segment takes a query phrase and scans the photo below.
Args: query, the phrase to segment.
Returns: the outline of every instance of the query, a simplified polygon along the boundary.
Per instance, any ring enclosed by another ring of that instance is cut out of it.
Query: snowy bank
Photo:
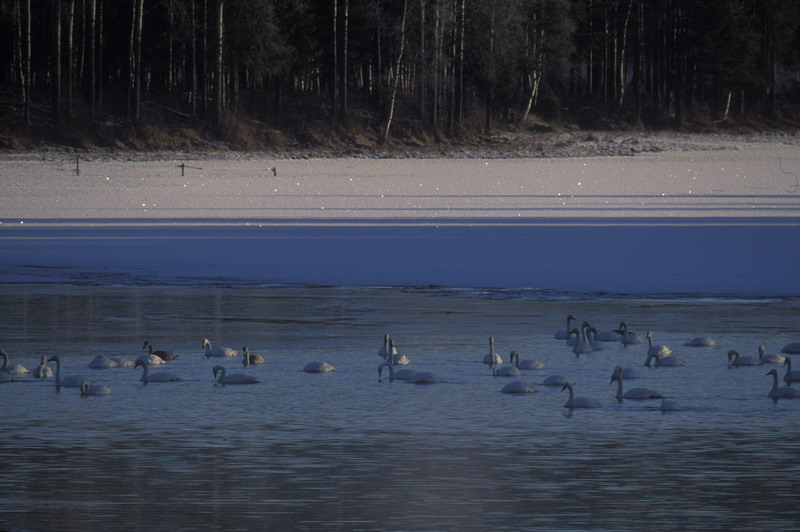
[[[761,142],[726,143],[720,149],[680,150],[621,157],[524,158],[280,159],[261,157],[176,158],[176,154],[127,161],[117,157],[35,157],[28,154],[0,157],[0,270],[4,282],[71,282],[154,283],[235,282],[352,285],[436,285],[460,287],[527,288],[568,293],[683,294],[754,296],[799,296],[800,232],[800,145],[792,137]]]

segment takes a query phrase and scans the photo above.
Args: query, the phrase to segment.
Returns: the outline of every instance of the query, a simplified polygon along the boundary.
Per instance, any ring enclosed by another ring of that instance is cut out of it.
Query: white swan
[[[410,363],[410,361],[407,356],[403,354],[399,354],[395,346],[393,339],[389,339],[386,360],[393,365],[406,365]],[[388,359],[391,355],[391,360]]]
[[[622,321],[619,328],[614,331],[620,334],[620,342],[626,345],[639,344],[643,343],[642,338],[637,334],[629,330],[626,322]]]
[[[216,380],[216,384],[226,385],[229,384],[254,384],[259,382],[256,378],[246,374],[238,373],[227,375],[224,367],[220,365],[213,366],[213,373]],[[219,372],[220,374],[219,378],[216,377]]]
[[[646,332],[646,338],[649,344],[648,355],[653,354],[657,356],[662,357],[668,356],[673,352],[670,348],[665,345],[653,345],[653,336],[651,331]]]
[[[94,384],[94,381],[77,375],[67,376],[62,381],[60,374],[61,365],[60,358],[56,355],[49,357],[48,361],[52,361],[56,362],[56,372],[55,374],[56,380],[55,384],[57,389],[61,387],[70,387],[79,388],[84,382],[88,382],[90,384]]]
[[[712,338],[705,336],[698,336],[689,341],[684,344],[685,346],[700,347],[708,347],[715,346],[716,342]]]
[[[615,330],[609,331],[603,331],[598,333],[595,339],[601,342],[619,342],[621,338],[621,334]]]
[[[568,382],[566,376],[561,374],[553,374],[545,378],[542,385],[549,386],[564,386]]]
[[[599,333],[596,328],[591,326],[586,329],[586,334],[587,340],[591,346],[593,351],[599,351],[604,349],[602,342],[598,340]]]
[[[148,371],[148,364],[141,361],[137,360],[134,366],[134,369],[139,366],[143,367],[143,374],[140,380],[146,384],[152,382],[174,382],[179,381],[182,379],[175,374],[164,372],[158,372],[150,374]]]
[[[536,388],[532,386],[526,382],[522,381],[514,381],[505,385],[501,390],[502,393],[513,394],[533,393],[537,392]]]
[[[33,373],[33,377],[38,378],[49,378],[53,377],[53,372],[51,368],[47,367],[47,357],[42,356],[40,361],[40,365],[35,369]]]
[[[205,357],[228,357],[237,356],[238,352],[233,349],[226,347],[212,347],[211,343],[208,339],[204,339],[201,346],[205,351]]]
[[[567,315],[566,320],[566,328],[563,330],[557,330],[554,335],[554,339],[559,340],[566,340],[568,337],[571,330],[571,321],[577,319],[571,315]]]
[[[144,354],[137,357],[134,365],[137,363],[148,365],[161,365],[165,363],[163,359],[153,354]]]
[[[334,367],[326,362],[310,362],[304,367],[303,371],[310,373],[327,373],[336,371],[335,367]]]
[[[576,341],[573,347],[572,351],[577,357],[581,354],[590,354],[593,350],[593,349],[586,336],[586,331],[587,327],[585,321],[581,330],[574,328],[570,332],[570,336],[574,334],[576,337]]]
[[[781,352],[787,354],[800,354],[800,342],[794,342],[788,344],[782,348]]]
[[[736,367],[743,366],[758,366],[762,364],[761,360],[753,356],[742,356],[735,350],[729,350],[727,354],[728,359],[731,365]]]
[[[386,359],[388,353],[391,353],[393,355],[397,354],[397,350],[389,347],[390,342],[390,338],[388,333],[384,335],[383,345],[378,351],[378,355],[385,359]]]
[[[622,366],[616,366],[613,373],[618,373],[622,379],[637,379],[641,377],[641,375],[638,369],[630,367],[623,368]]]
[[[122,356],[118,356],[114,357],[110,357],[111,359],[112,360],[118,364],[118,367],[133,367],[134,363],[134,361]]]
[[[537,360],[521,360],[518,352],[513,350],[510,354],[510,361],[517,369],[524,370],[535,370],[542,369],[546,366],[544,363]]]
[[[13,363],[9,363],[9,357],[5,351],[0,351],[0,354],[3,358],[3,364],[0,368],[0,372],[4,372],[13,375],[18,375],[27,374],[31,371],[19,364]]]
[[[623,392],[623,380],[619,373],[615,372],[610,379],[612,384],[616,379],[618,386],[616,396],[617,400],[621,403],[623,399],[636,400],[658,399],[663,397],[661,394],[649,389],[641,387],[633,388]]]
[[[761,345],[758,349],[759,354],[759,358],[763,364],[767,363],[774,364],[784,364],[786,357],[780,354],[766,354],[766,350],[765,346]]]
[[[495,353],[494,342],[494,337],[489,337],[490,350],[488,354],[484,355],[483,359],[483,363],[492,365],[497,364],[502,364],[503,362],[502,358],[499,354]]]
[[[157,356],[165,361],[170,361],[178,358],[180,356],[172,351],[164,350],[153,350],[153,347],[150,341],[145,341],[142,349],[148,349],[149,354]]]
[[[493,367],[493,371],[492,373],[494,377],[516,377],[521,375],[521,371],[517,367],[513,366],[503,365],[505,366],[497,366],[497,365]]]
[[[644,365],[650,368],[650,363],[651,359],[655,359],[655,367],[674,367],[681,366],[685,365],[685,361],[682,359],[674,355],[670,355],[665,357],[659,357],[655,355],[648,355]]]
[[[662,412],[673,411],[678,411],[682,409],[678,401],[664,398],[661,402],[661,408]]]
[[[442,382],[440,378],[431,372],[427,372],[415,371],[407,380],[407,382],[415,384],[432,384]]]
[[[383,362],[378,368],[378,376],[380,381],[383,367],[388,367],[390,375],[389,377],[390,381],[395,380],[407,381],[412,378],[416,371],[409,369],[395,370],[393,366],[387,362]]]
[[[248,366],[251,364],[262,364],[266,361],[263,356],[258,354],[250,354],[248,349],[245,345],[243,348],[243,365]]]
[[[81,396],[103,396],[110,395],[112,392],[111,388],[107,385],[103,384],[90,384],[87,382],[85,382],[80,386]]]
[[[563,385],[562,390],[567,389],[569,390],[569,397],[564,406],[571,409],[576,408],[597,408],[603,406],[599,401],[581,396],[575,397],[573,386],[570,382],[567,382]]]
[[[800,397],[800,389],[798,389],[788,386],[779,387],[778,374],[777,370],[771,369],[765,375],[773,375],[773,384],[771,389],[767,395],[772,398],[795,398]]]
[[[118,363],[109,358],[106,358],[102,355],[98,355],[89,363],[88,367],[94,369],[107,369],[114,368],[118,367]]]
[[[792,370],[791,365],[791,358],[786,356],[784,364],[787,366],[787,370],[783,380],[790,385],[793,382],[800,382],[800,370]]]

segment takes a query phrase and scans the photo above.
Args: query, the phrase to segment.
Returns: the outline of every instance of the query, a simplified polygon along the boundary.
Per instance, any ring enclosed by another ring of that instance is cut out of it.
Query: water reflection
[[[765,396],[772,382],[764,367],[728,368],[727,349],[753,354],[762,342],[771,353],[793,340],[800,303],[794,300],[765,301],[584,299],[544,298],[527,293],[394,289],[1,285],[2,346],[16,361],[30,367],[38,356],[59,354],[68,373],[85,373],[113,387],[112,396],[82,398],[74,388],[56,392],[53,381],[0,384],[3,421],[0,524],[7,529],[71,530],[114,527],[123,529],[464,530],[582,529],[669,530],[776,529],[794,527],[800,401],[772,402]],[[652,330],[689,364],[683,368],[643,368],[645,346],[608,345],[602,352],[578,358],[552,335],[568,312],[609,330],[623,318],[638,331]],[[86,366],[96,354],[137,356],[145,339],[181,355],[163,367],[183,377],[179,383],[139,383],[140,369],[89,370]],[[481,361],[490,334],[505,359],[512,348],[547,365],[524,375],[540,392],[512,397],[498,392],[509,379],[495,378]],[[385,332],[391,333],[414,369],[432,371],[448,381],[428,387],[377,379],[378,353]],[[609,377],[617,364],[641,367],[641,384],[681,401],[683,411],[662,413],[659,401],[616,401]],[[563,407],[567,393],[540,384],[548,373],[567,373],[580,393],[602,400],[603,408],[571,413]],[[239,349],[244,345],[268,359],[264,365],[242,368],[240,360],[205,359],[199,345],[203,337]],[[217,364],[258,376],[260,385],[215,387],[210,368]],[[311,360],[325,360],[338,368],[335,374],[309,375],[300,370]],[[715,349],[690,349],[681,345],[701,333],[716,337]]]

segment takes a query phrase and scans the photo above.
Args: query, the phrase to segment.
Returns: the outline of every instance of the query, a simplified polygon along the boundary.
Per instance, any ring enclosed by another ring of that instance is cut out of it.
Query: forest
[[[676,129],[743,126],[798,128],[800,92],[800,0],[25,0],[0,0],[0,148],[22,146],[34,139],[51,139],[81,147],[102,146],[141,148],[190,146],[214,137],[240,149],[317,145],[336,140],[374,145],[397,142],[435,143],[501,129],[546,130],[560,124],[592,130],[622,128]]]

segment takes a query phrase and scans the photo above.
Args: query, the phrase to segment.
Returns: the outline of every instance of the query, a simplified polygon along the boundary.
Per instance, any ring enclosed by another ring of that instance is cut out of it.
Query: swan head
[[[761,358],[765,354],[766,350],[764,345],[760,345],[758,348],[759,357]]]
[[[562,387],[562,391],[568,389],[572,390],[573,386],[571,382],[565,382],[563,386]]]
[[[770,369],[765,375],[772,375],[776,377],[778,376],[777,372],[778,371],[774,369]]]
[[[201,348],[205,348],[208,344],[209,347],[211,344],[211,343],[208,339],[204,338],[202,342]]]
[[[788,365],[791,366],[791,360],[789,356],[786,356],[784,361],[784,365]]]
[[[213,367],[213,374],[216,379],[218,372],[222,372],[224,375],[225,371],[224,367],[220,365],[217,365]]]
[[[652,339],[653,337],[653,335],[651,331],[647,331],[646,335],[646,339]]]
[[[735,359],[733,358],[738,359],[740,355],[739,354],[736,350],[729,350],[727,354],[728,360]]]
[[[621,381],[621,367],[619,372],[616,371],[612,374],[610,383],[612,383],[616,380],[617,381]]]
[[[60,360],[58,356],[56,355],[54,355],[47,359],[47,361],[53,361],[59,363],[60,363]],[[5,354],[4,351],[3,354]]]
[[[574,320],[576,319],[573,315],[569,314],[566,318],[568,320]]]
[[[150,342],[145,340],[142,349],[143,350],[149,348],[153,349],[152,348],[152,346]]]
[[[134,365],[134,369],[137,367],[141,366],[146,368],[146,364],[144,361],[140,360],[136,360],[135,364]]]

